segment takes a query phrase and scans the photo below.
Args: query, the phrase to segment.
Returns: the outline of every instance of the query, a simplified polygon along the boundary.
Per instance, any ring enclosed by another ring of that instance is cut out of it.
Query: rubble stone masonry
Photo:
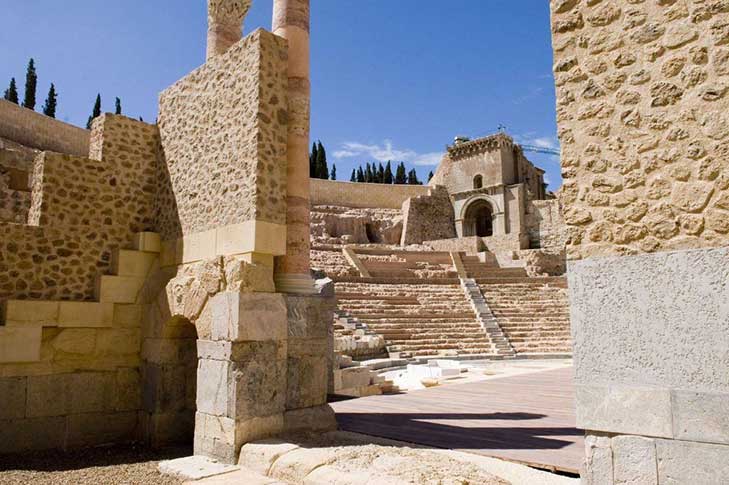
[[[568,231],[568,258],[575,259],[596,255],[631,254],[729,244],[729,83],[729,2],[716,0],[658,0],[604,1],[552,0],[551,5],[559,136],[562,148],[563,200]]]

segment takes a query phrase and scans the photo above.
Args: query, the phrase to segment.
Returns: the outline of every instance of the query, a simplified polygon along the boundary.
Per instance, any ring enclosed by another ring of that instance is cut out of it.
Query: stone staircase
[[[461,285],[467,298],[475,312],[476,317],[484,331],[487,333],[495,348],[497,354],[506,357],[504,358],[514,357],[516,353],[504,334],[486,301],[481,290],[473,278],[465,278],[461,280]]]
[[[478,320],[459,284],[431,284],[422,280],[412,280],[407,283],[372,283],[363,281],[342,281],[335,284],[339,307],[366,324],[370,329],[386,339],[388,352],[411,357],[442,355],[483,354],[495,355],[497,350]]]
[[[339,309],[334,312],[334,353],[341,355],[346,355],[356,360],[373,359],[386,357],[387,355],[384,338],[380,335],[373,331],[364,323],[344,310]]]
[[[476,280],[495,318],[514,349],[520,354],[572,354],[569,309],[567,293],[567,283],[565,277],[546,277],[544,278],[525,278],[519,282],[496,283],[489,280],[480,279]]]
[[[141,314],[130,312],[130,308],[136,308],[137,299],[148,272],[159,256],[160,248],[159,235],[152,233],[138,233],[131,249],[115,249],[112,253],[112,274],[97,276],[94,294],[96,301],[65,301],[9,300],[3,302],[0,311],[0,364],[19,363],[23,364],[44,362],[51,369],[55,360],[54,353],[79,355],[85,352],[95,355],[113,351],[113,346],[124,347],[130,343],[114,340],[122,334],[130,334],[128,327],[140,327]],[[79,350],[79,343],[70,338],[81,328],[87,334],[95,330],[95,345]],[[61,332],[50,342],[44,342],[43,329],[54,328]],[[129,339],[133,343],[139,343],[139,331],[135,329],[136,335]],[[48,344],[49,348],[41,352],[42,345]]]

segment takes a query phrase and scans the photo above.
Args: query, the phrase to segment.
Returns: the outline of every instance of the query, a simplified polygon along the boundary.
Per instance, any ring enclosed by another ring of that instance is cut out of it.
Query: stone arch
[[[462,216],[463,224],[463,235],[466,237],[470,236],[487,237],[493,236],[494,232],[494,216],[497,211],[491,201],[486,198],[481,197],[472,201],[466,205]]]
[[[473,179],[473,189],[481,189],[483,186],[483,177],[481,174],[477,174]]]

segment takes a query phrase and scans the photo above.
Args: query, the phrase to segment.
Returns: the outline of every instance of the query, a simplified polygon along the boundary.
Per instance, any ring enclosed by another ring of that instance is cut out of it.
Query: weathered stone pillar
[[[208,28],[206,60],[210,60],[214,56],[225,53],[231,46],[241,40],[242,34],[243,21],[251,5],[251,0],[208,0]]]
[[[310,248],[309,222],[310,216],[309,169],[308,165],[310,121],[310,70],[309,29],[310,9],[309,0],[274,0],[273,13],[273,33],[287,39],[289,45],[288,68],[288,95],[287,192],[287,241],[286,256],[276,259],[276,289],[281,292],[310,294],[315,292],[310,274],[309,252]]]

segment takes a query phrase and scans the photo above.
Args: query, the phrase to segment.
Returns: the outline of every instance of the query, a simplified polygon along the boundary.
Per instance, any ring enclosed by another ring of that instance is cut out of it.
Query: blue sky
[[[324,141],[330,163],[337,163],[338,179],[348,179],[352,167],[368,161],[403,160],[416,167],[424,179],[455,135],[477,136],[493,133],[501,123],[518,141],[549,147],[557,147],[548,1],[537,0],[312,0],[312,138]],[[35,57],[39,76],[38,111],[53,81],[59,92],[58,119],[84,126],[97,92],[101,92],[104,111],[113,111],[114,96],[121,97],[125,115],[155,120],[159,92],[204,62],[206,27],[205,0],[125,0],[116,2],[95,0],[25,0],[3,10],[4,28],[0,30],[0,85],[4,91],[11,76],[16,76],[22,94],[27,58]],[[245,24],[245,33],[259,27],[270,28],[272,0],[256,0]],[[558,157],[531,153],[529,158],[546,170],[553,191],[561,184]]]

